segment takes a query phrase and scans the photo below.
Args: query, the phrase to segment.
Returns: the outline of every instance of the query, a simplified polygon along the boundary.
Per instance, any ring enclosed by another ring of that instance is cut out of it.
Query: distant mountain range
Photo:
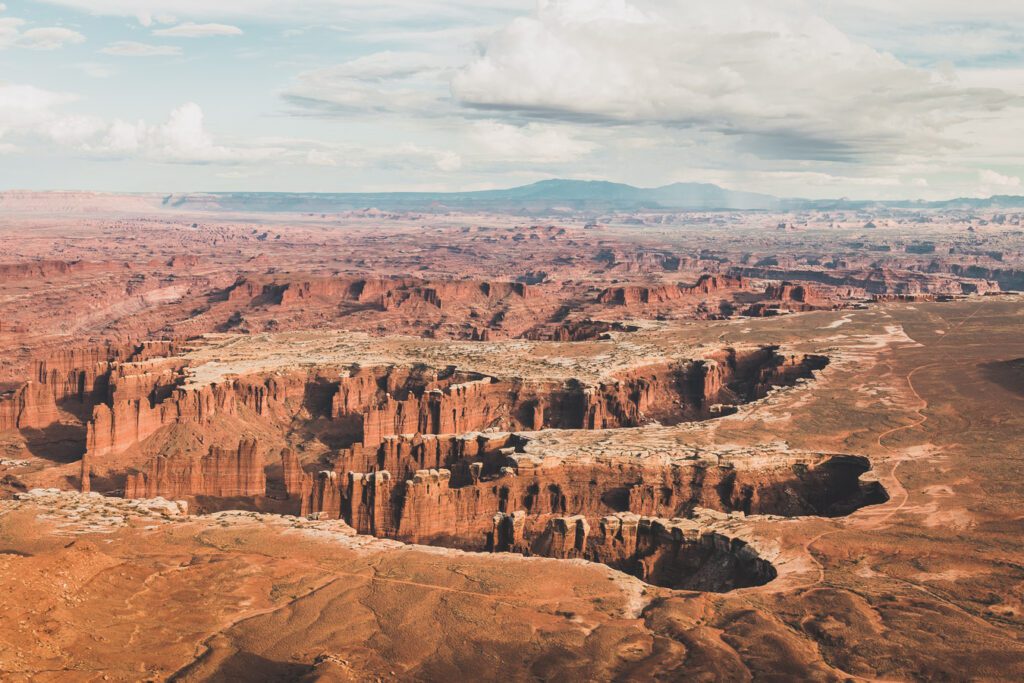
[[[909,200],[883,201],[841,199],[827,200],[786,199],[764,194],[730,190],[708,183],[677,183],[656,188],[642,188],[611,182],[554,179],[507,189],[468,192],[302,193],[256,192],[190,193],[165,195],[139,194],[0,192],[0,210],[74,209],[95,211],[110,210],[139,210],[145,206],[184,211],[306,213],[333,213],[374,209],[387,212],[483,212],[531,216],[580,215],[596,217],[610,213],[694,211],[785,211],[818,210],[822,211],[904,209],[938,209],[972,211],[1024,210],[1024,196],[995,196],[983,199],[965,198],[933,202]]]
[[[764,194],[730,190],[708,183],[677,183],[655,188],[641,188],[613,182],[553,179],[508,189],[444,193],[415,192],[371,193],[283,193],[245,192],[182,194],[166,196],[162,203],[170,208],[240,211],[287,212],[312,212],[323,213],[374,208],[383,211],[417,211],[421,212],[476,211],[531,215],[652,211],[791,210],[853,210],[879,208],[937,208],[971,210],[1024,208],[1024,196],[998,196],[982,199],[966,198],[935,202],[904,200],[897,201],[784,199]]]
[[[213,208],[242,211],[328,212],[374,208],[385,211],[480,211],[529,214],[655,210],[738,210],[779,208],[780,200],[768,195],[727,190],[712,184],[681,183],[650,189],[603,181],[546,180],[529,185],[508,189],[446,193],[401,192],[389,193],[212,193],[172,195],[165,199],[165,205],[182,208]]]

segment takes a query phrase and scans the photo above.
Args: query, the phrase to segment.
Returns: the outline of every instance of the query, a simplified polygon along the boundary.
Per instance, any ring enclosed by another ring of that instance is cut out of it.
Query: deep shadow
[[[86,425],[74,425],[59,423],[54,423],[44,428],[24,428],[19,431],[25,440],[27,449],[33,456],[61,464],[66,464],[81,459],[86,449]]]
[[[275,661],[246,651],[237,651],[218,664],[212,672],[204,674],[203,681],[214,682],[235,683],[241,681],[252,683],[289,683],[300,680],[315,669],[309,664]],[[194,665],[190,665],[171,676],[167,681],[176,681],[185,680],[194,669]],[[206,656],[215,656],[217,651],[212,651]],[[193,664],[200,664],[206,658],[202,658]]]
[[[985,379],[1000,386],[1010,392],[1024,397],[1024,358],[984,363],[979,366]]]

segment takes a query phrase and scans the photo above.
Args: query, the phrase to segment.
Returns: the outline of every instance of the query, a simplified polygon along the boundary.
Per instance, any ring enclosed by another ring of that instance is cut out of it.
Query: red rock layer
[[[29,381],[6,396],[0,396],[0,431],[21,429],[42,428],[59,421],[59,414],[50,385]]]
[[[668,285],[611,287],[604,290],[598,295],[598,302],[627,306],[641,304],[660,304],[698,296],[704,296],[720,292],[740,290],[746,287],[743,279],[717,275],[705,274],[700,277],[696,284],[689,286],[680,284]]]
[[[774,567],[742,539],[732,538],[720,532],[702,528],[696,523],[683,520],[672,521],[623,513],[603,517],[593,528],[584,516],[552,517],[544,530],[532,543],[526,543],[518,532],[515,513],[511,516],[495,515],[493,536],[501,543],[507,540],[513,544],[508,550],[561,559],[581,558],[603,563],[634,575],[649,583],[679,589],[710,591],[724,591],[746,586],[762,585],[777,576]],[[497,545],[494,550],[507,550]]]
[[[371,305],[380,310],[391,310],[418,303],[422,303],[442,309],[451,304],[483,303],[512,297],[529,298],[529,286],[521,283],[470,280],[432,281],[409,278],[312,277],[308,279],[291,279],[267,282],[265,278],[250,277],[240,279],[228,290],[227,301],[236,304],[255,303],[274,306],[291,307],[319,300],[344,301]]]
[[[290,499],[300,499],[304,490],[307,486],[307,479],[298,457],[292,449],[284,448],[281,453],[282,475],[286,493]]]
[[[617,323],[588,320],[571,321],[556,325],[539,325],[529,330],[521,336],[526,339],[538,341],[577,342],[601,338],[605,338],[609,332],[618,332],[635,331],[637,328]]]
[[[839,289],[838,294],[844,289],[850,292],[863,292],[867,295],[940,295],[957,296],[967,294],[981,294],[1000,291],[999,283],[982,279],[974,280],[959,279],[945,274],[907,271],[884,268],[853,268],[815,269],[764,267],[736,267],[730,271],[743,276],[812,284],[828,285]]]
[[[581,515],[592,520],[611,513],[627,511],[642,515],[671,517],[686,516],[696,507],[753,514],[833,514],[882,494],[872,485],[861,486],[857,478],[870,467],[865,459],[841,456],[814,462],[765,464],[762,468],[738,470],[730,465],[717,466],[701,460],[674,468],[641,465],[631,461],[548,462],[515,453],[516,435],[488,441],[483,437],[422,437],[391,439],[377,451],[377,463],[396,466],[397,478],[384,468],[365,474],[347,468],[370,461],[365,451],[355,450],[341,457],[335,470],[322,472],[314,479],[307,479],[301,512],[331,518],[345,518],[357,531],[419,543],[438,543],[477,550],[487,545],[494,515],[523,511],[522,530],[532,540],[543,531],[550,516]],[[446,466],[411,470],[412,464],[442,463]]]
[[[58,404],[71,400],[86,409],[107,400],[112,373],[125,373],[125,364],[167,356],[173,352],[173,344],[169,342],[145,342],[138,344],[109,344],[64,350],[34,363],[33,379],[6,395],[0,397],[0,431],[18,429],[46,427],[60,419]],[[166,381],[172,381],[173,371],[160,375]],[[151,391],[158,379],[154,379],[146,391]]]
[[[128,475],[125,488],[125,497],[132,498],[211,496],[227,498],[264,495],[266,491],[266,481],[262,459],[258,453],[257,443],[253,440],[241,441],[235,451],[212,447],[207,455],[197,460],[186,456],[158,457],[151,460],[145,471]]]

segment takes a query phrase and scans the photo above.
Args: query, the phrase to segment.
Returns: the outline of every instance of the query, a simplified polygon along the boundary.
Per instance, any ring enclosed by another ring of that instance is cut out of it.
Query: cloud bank
[[[871,159],[884,155],[923,153],[940,146],[957,146],[958,140],[944,136],[949,127],[976,113],[1000,110],[1019,103],[1018,98],[994,88],[965,88],[946,75],[913,67],[848,36],[820,16],[783,11],[783,4],[742,0],[691,2],[680,0],[545,0],[533,16],[516,19],[486,42],[481,53],[454,77],[451,93],[465,106],[541,119],[617,124],[652,123],[741,137],[745,149],[763,157],[839,161]]]
[[[16,80],[52,68],[36,84],[10,86],[0,104],[0,150],[33,165],[54,164],[36,175],[44,180],[76,165],[134,182],[136,169],[166,165],[162,178],[196,178],[173,169],[184,163],[226,166],[215,177],[242,179],[262,174],[268,181],[322,187],[498,186],[557,176],[601,178],[648,185],[701,180],[777,194],[938,197],[987,191],[1013,191],[1022,176],[1024,80],[1024,4],[1016,1],[902,0],[554,0],[38,0],[32,22],[0,15],[0,46]],[[273,178],[275,164],[302,166]],[[93,76],[69,84],[62,72]]]

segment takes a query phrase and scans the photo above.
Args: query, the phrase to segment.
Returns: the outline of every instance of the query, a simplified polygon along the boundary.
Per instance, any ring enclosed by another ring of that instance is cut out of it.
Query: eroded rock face
[[[208,496],[223,498],[261,496],[266,493],[266,481],[263,462],[255,440],[241,441],[235,451],[229,451],[215,446],[210,448],[209,453],[198,461],[185,457],[157,457],[152,460],[144,472],[127,475],[125,498],[136,498]]]
[[[418,471],[402,485],[386,471],[349,474],[343,483],[335,472],[321,471],[303,500],[302,514],[322,519],[343,518],[359,533],[409,542],[485,552],[510,552],[562,559],[583,559],[603,563],[656,585],[694,590],[722,591],[766,583],[776,576],[774,567],[747,542],[713,526],[705,511],[701,520],[644,516],[631,512],[599,513],[610,509],[600,495],[580,496],[553,483],[543,488],[537,481],[518,477],[513,468],[507,466],[496,479],[480,481],[480,462],[469,466],[473,483],[453,489],[452,474],[448,469]],[[586,511],[580,514],[566,514],[579,505]]]
[[[729,413],[775,388],[811,378],[829,362],[824,356],[782,354],[772,346],[704,352],[703,357],[628,366],[589,379],[499,376],[447,367],[390,364],[316,367],[225,376],[215,381],[192,382],[188,362],[168,345],[135,351],[123,362],[107,360],[102,372],[83,373],[79,365],[96,366],[94,357],[72,358],[40,373],[39,400],[23,402],[20,413],[43,421],[57,394],[91,408],[79,481],[82,490],[120,491],[128,498],[189,498],[200,512],[221,509],[226,505],[343,520],[357,532],[382,538],[475,551],[501,551],[603,562],[654,583],[720,590],[767,581],[774,570],[755,553],[746,555],[702,526],[698,534],[686,520],[700,509],[742,514],[839,515],[885,496],[857,478],[870,467],[864,459],[778,452],[768,459],[749,453],[732,459],[676,449],[657,459],[553,455],[530,434],[590,433],[701,420]],[[292,448],[279,448],[285,435],[297,430],[339,445],[315,464]],[[225,437],[240,430],[266,439],[263,449],[252,435],[228,444]]]
[[[5,397],[0,398],[0,430],[11,430],[46,427],[59,419],[57,407],[52,390],[48,385],[31,381],[24,384]]]
[[[281,435],[295,428],[309,429],[340,446],[338,461],[350,460],[352,467],[339,473],[386,469],[387,453],[371,456],[390,436],[404,434],[461,434],[480,431],[535,431],[548,428],[594,430],[638,426],[656,421],[667,425],[710,418],[733,411],[737,405],[763,397],[771,387],[790,385],[827,365],[826,357],[780,354],[773,346],[744,350],[726,349],[696,361],[681,361],[634,368],[595,383],[494,377],[450,368],[394,366],[330,368],[246,376],[195,386],[182,386],[187,369],[180,358],[159,355],[114,366],[107,375],[107,398],[94,406],[86,428],[85,450],[92,472],[114,473],[132,467],[146,469],[144,454],[169,456],[177,447],[165,443],[173,430],[187,426],[198,434],[235,430],[240,424]],[[36,396],[32,385],[25,386],[22,401],[14,419],[45,421],[54,404],[47,385]],[[293,492],[298,480],[291,463],[291,488]]]
[[[304,495],[303,513],[319,513],[328,518],[344,518],[359,531],[423,544],[448,539],[453,546],[473,550],[484,549],[493,514],[523,510],[530,533],[539,533],[549,515],[579,514],[594,520],[608,514],[624,512],[657,517],[685,517],[697,508],[752,514],[836,516],[886,499],[884,492],[875,482],[861,483],[859,477],[870,469],[867,459],[854,456],[777,453],[769,461],[746,464],[739,456],[733,461],[684,457],[673,458],[670,465],[641,462],[625,457],[610,460],[545,458],[516,452],[515,446],[488,450],[480,440],[416,437],[408,441],[392,440],[378,451],[398,469],[396,475],[385,469],[362,474],[348,469],[350,461],[339,461],[337,470],[321,472]],[[441,462],[445,467],[411,470],[413,464]],[[508,443],[521,442],[522,437],[509,435]]]
[[[593,529],[584,516],[556,517],[549,520],[546,530],[528,547],[528,554],[567,559],[579,558],[602,563],[638,577],[648,583],[671,588],[720,592],[767,583],[777,576],[775,568],[747,541],[730,535],[707,521],[644,517],[629,513],[620,513],[601,518],[598,527]]]
[[[454,304],[476,304],[513,297],[528,298],[530,294],[529,285],[516,282],[466,281],[430,281],[413,278],[371,278],[323,277],[300,280],[291,279],[281,280],[248,277],[240,279],[226,291],[227,301],[237,304],[259,303],[285,307],[297,306],[314,300],[347,301],[372,305],[383,311],[423,303],[441,309]]]
[[[598,295],[599,303],[615,304],[625,306],[668,303],[700,295],[706,295],[726,291],[737,291],[745,289],[747,285],[742,278],[737,278],[708,274],[700,277],[696,284],[691,286],[682,284],[651,286],[631,286],[607,288]]]
[[[299,459],[293,450],[289,448],[286,448],[281,450],[281,461],[282,475],[285,491],[289,498],[296,499],[300,499],[304,489],[308,487],[307,479]]]
[[[544,441],[535,455],[530,435],[391,436],[373,451],[355,447],[340,457],[334,468],[307,479],[300,512],[325,519],[345,519],[357,532],[407,542],[486,552],[513,552],[559,558],[580,558],[604,563],[659,585],[717,591],[764,583],[774,577],[774,569],[754,551],[707,526],[707,517],[751,514],[839,516],[889,498],[878,482],[860,480],[871,466],[865,457],[790,452],[783,447],[732,451],[728,454],[679,450],[651,460],[626,457],[544,456]],[[372,463],[393,468],[359,472],[350,468]]]
[[[932,272],[918,272],[876,267],[854,267],[850,264],[835,264],[831,269],[769,266],[732,268],[729,272],[746,277],[779,279],[811,286],[826,285],[831,291],[833,300],[840,300],[846,293],[859,297],[864,294],[886,298],[897,296],[956,296],[1000,291],[999,283],[981,279],[971,280],[951,277]],[[786,294],[777,290],[769,294]]]
[[[0,395],[0,431],[19,429],[47,427],[60,419],[60,407],[68,407],[73,412],[90,412],[94,406],[105,402],[127,398],[128,382],[135,380],[134,395],[141,396],[154,392],[161,381],[173,383],[176,370],[180,369],[180,361],[169,361],[163,374],[141,374],[127,369],[134,363],[165,357],[173,353],[174,343],[169,342],[144,342],[136,344],[106,344],[60,351],[34,363],[32,379],[5,395]],[[121,375],[120,393],[111,394],[112,375]]]

